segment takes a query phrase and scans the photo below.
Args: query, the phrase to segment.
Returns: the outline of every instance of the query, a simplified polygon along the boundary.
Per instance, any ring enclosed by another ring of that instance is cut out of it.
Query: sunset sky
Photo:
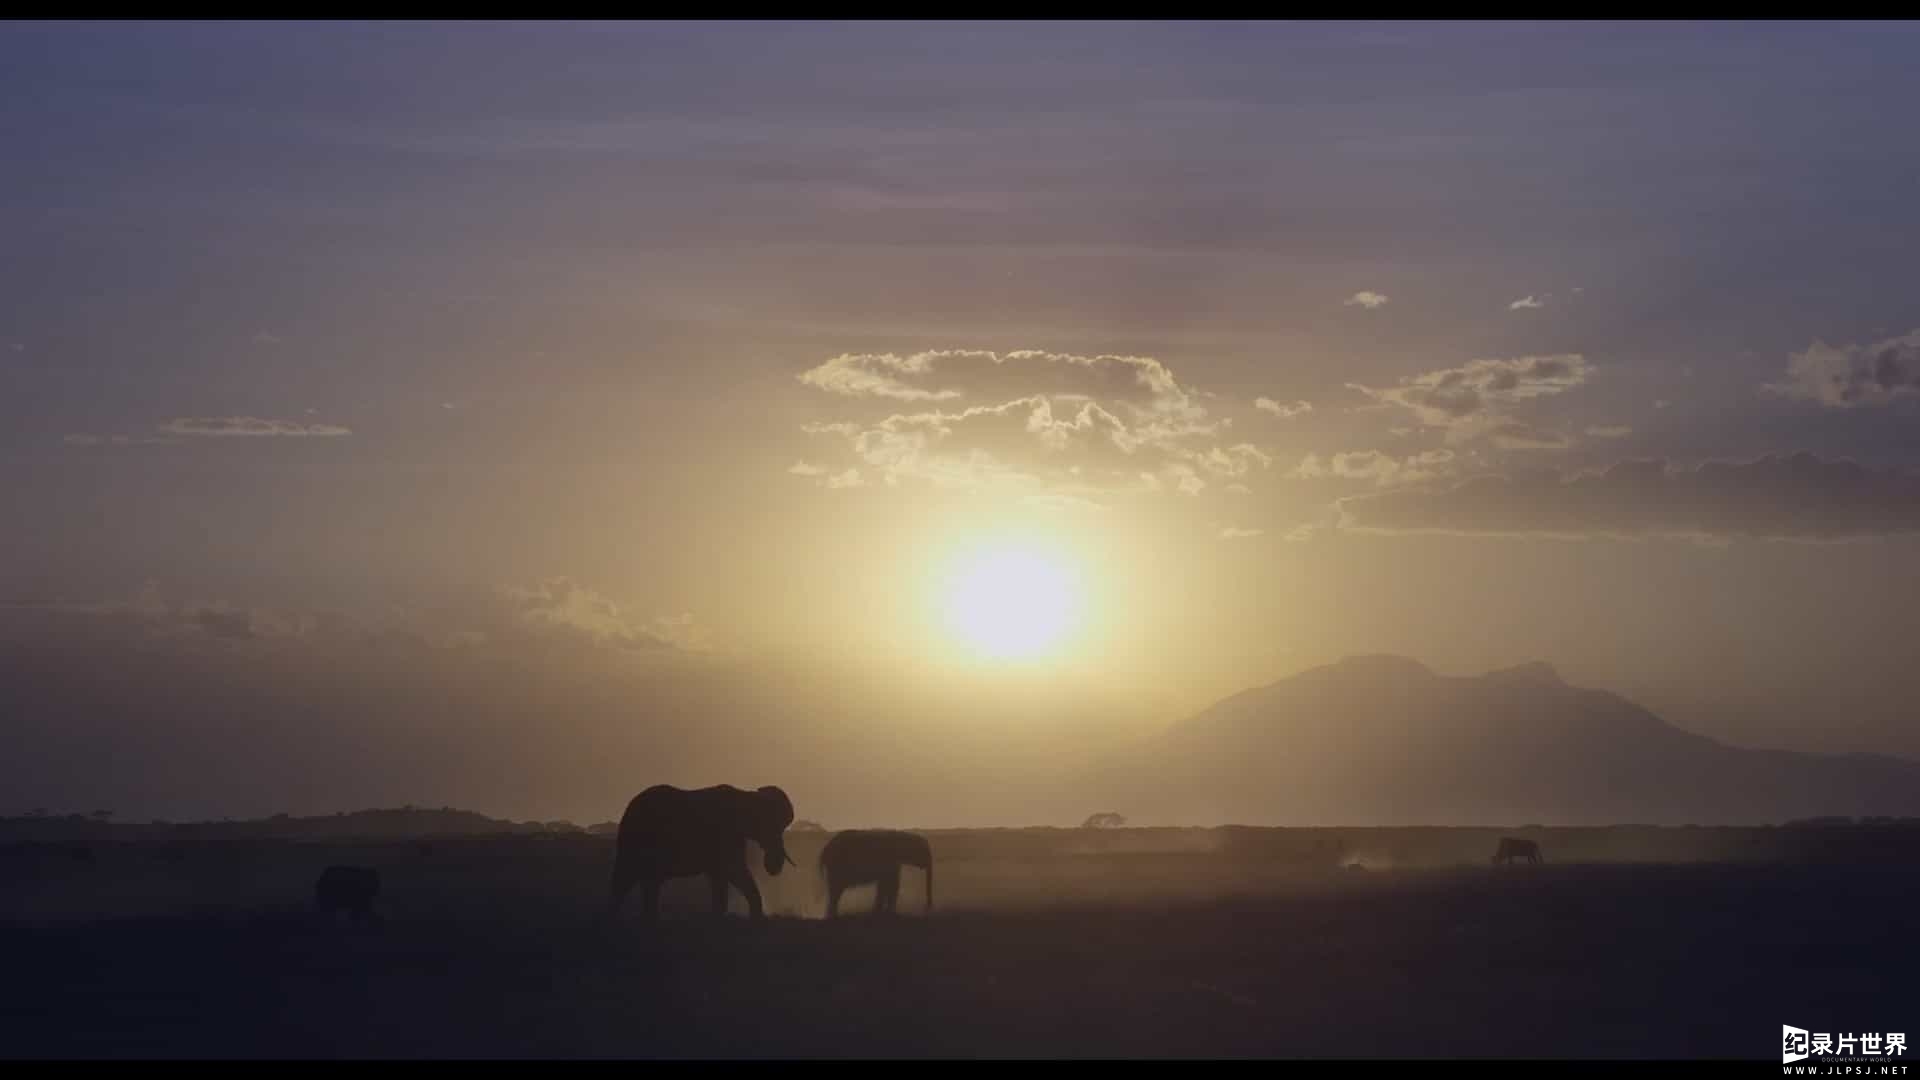
[[[13,25],[0,28],[0,485],[8,507],[0,541],[0,812],[110,808],[135,819],[453,804],[503,816],[605,820],[648,783],[786,784],[802,818],[937,825],[1076,820],[1101,807],[1053,785],[1093,753],[1152,733],[1224,696],[1356,653],[1401,653],[1456,675],[1545,659],[1572,683],[1621,691],[1679,726],[1741,745],[1920,756],[1920,538],[1920,157],[1915,24],[361,24]]]

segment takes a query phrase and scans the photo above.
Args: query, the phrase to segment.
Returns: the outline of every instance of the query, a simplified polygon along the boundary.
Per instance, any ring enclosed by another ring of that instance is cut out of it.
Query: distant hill
[[[188,834],[209,838],[308,841],[393,841],[437,836],[516,835],[607,835],[615,829],[611,822],[583,828],[568,821],[522,822],[492,818],[476,812],[449,808],[408,808],[372,809],[318,816],[296,817],[282,814],[260,819],[187,822],[110,822],[98,815],[34,815],[0,818],[0,838],[19,840],[61,839],[82,841],[109,832],[116,837],[165,840]]]
[[[1824,755],[1734,747],[1675,727],[1631,701],[1605,690],[1570,686],[1550,664],[1537,662],[1475,676],[1446,677],[1405,656],[1355,656],[1228,697],[1128,751],[1061,768],[1047,780],[1057,802],[1071,797],[1079,806],[1071,821],[1095,809],[1138,826],[1498,826],[1835,824],[1920,817],[1920,762],[1868,754]],[[0,817],[0,843],[94,843],[96,838],[177,844],[217,840],[390,841],[439,836],[611,836],[617,825],[503,820],[463,809],[406,807],[317,816],[187,823],[113,821],[107,812]],[[1019,783],[990,775],[953,783],[977,783],[985,797],[1024,791]]]
[[[1105,781],[1134,819],[1189,823],[1396,825],[1443,824],[1757,824],[1818,817],[1910,816],[1920,812],[1920,763],[1876,755],[1822,755],[1738,748],[1680,730],[1616,693],[1567,685],[1551,665],[1537,662],[1473,677],[1445,677],[1406,657],[1376,655],[1351,658],[1232,696],[1193,716],[1106,772]]]

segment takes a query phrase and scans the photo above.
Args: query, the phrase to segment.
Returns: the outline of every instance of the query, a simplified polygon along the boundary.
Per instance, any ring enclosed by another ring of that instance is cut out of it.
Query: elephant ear
[[[765,786],[758,789],[758,794],[769,804],[774,819],[782,831],[795,820],[795,811],[790,799],[782,789],[776,786]]]

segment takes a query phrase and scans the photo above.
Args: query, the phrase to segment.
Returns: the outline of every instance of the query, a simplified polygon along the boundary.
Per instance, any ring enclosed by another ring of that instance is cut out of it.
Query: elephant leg
[[[712,913],[716,916],[725,916],[727,909],[729,883],[725,875],[713,874],[709,876],[711,890]]]
[[[885,872],[879,881],[876,893],[875,913],[892,914],[896,908],[900,882],[900,873],[897,866]]]
[[[601,923],[609,923],[616,918],[628,894],[635,884],[635,875],[616,869],[611,881],[607,903],[601,914]]]
[[[763,902],[758,888],[750,872],[743,864],[733,870],[732,885],[744,895],[748,905],[750,918],[757,920],[764,917]]]
[[[837,918],[839,903],[845,886],[837,881],[830,878],[828,884],[828,892],[826,913],[828,919]]]
[[[657,921],[658,909],[659,895],[663,882],[651,879],[643,883],[642,893],[643,909],[643,916],[649,922]]]

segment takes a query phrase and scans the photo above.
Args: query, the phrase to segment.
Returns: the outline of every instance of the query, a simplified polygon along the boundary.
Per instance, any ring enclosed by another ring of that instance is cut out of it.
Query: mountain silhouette
[[[1534,662],[1473,677],[1447,677],[1406,656],[1356,656],[1231,696],[1178,724],[1125,761],[1109,776],[1132,816],[1173,822],[1293,825],[1650,824],[1761,824],[1815,816],[1920,814],[1920,763],[1876,755],[1824,755],[1733,747],[1677,728],[1616,693],[1570,686],[1549,663]]]

